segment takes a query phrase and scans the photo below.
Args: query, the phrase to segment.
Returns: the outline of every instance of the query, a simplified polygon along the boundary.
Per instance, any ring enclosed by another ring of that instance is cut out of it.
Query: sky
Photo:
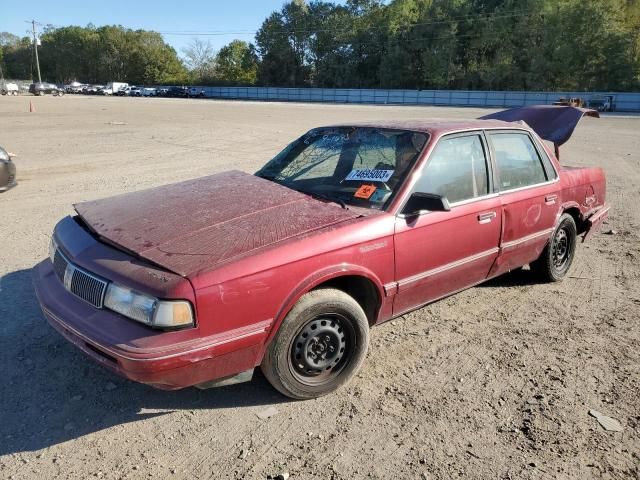
[[[0,31],[7,31],[22,37],[30,33],[31,25],[25,21],[34,19],[44,25],[66,26],[73,25],[85,26],[90,23],[96,26],[118,24],[131,29],[155,30],[162,33],[166,42],[173,46],[179,54],[196,36],[202,40],[210,40],[214,48],[218,49],[236,38],[253,42],[254,33],[270,13],[281,8],[286,0],[215,0],[159,1],[137,0],[132,2],[114,1],[88,1],[66,0],[62,1],[40,0],[33,0],[26,2],[2,1],[3,5],[0,11]]]

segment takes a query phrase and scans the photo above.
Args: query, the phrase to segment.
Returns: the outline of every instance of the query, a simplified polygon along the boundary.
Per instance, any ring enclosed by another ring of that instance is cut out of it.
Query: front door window
[[[414,190],[418,192],[438,194],[446,197],[450,204],[464,201],[489,194],[489,177],[484,146],[479,134],[448,138],[440,141],[431,155],[428,163]]]

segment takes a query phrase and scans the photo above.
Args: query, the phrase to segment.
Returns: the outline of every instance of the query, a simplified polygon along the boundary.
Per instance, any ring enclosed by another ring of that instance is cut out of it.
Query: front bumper
[[[16,176],[16,168],[14,162],[10,162],[2,165],[0,162],[0,192],[6,191],[16,186],[17,185]]]
[[[166,390],[178,389],[232,376],[255,367],[271,322],[256,323],[249,329],[240,329],[210,336],[193,338],[185,340],[181,332],[169,332],[155,331],[108,310],[98,309],[69,293],[57,278],[49,260],[45,260],[34,267],[33,280],[36,294],[47,321],[65,338],[94,360],[115,373],[132,380]]]
[[[4,192],[9,190],[14,187],[17,186],[17,182],[15,180],[10,183],[6,185],[2,186],[0,186],[0,192]]]

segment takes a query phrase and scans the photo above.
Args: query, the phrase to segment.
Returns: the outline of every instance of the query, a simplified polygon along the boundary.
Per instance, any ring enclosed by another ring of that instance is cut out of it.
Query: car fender
[[[569,200],[571,201],[566,201],[561,204],[560,205],[556,214],[556,219],[554,227],[558,225],[561,216],[565,212],[570,209],[574,208],[580,211],[580,216],[582,221],[583,214],[583,210],[579,204],[573,200]]]
[[[302,296],[322,284],[334,279],[344,276],[360,276],[372,281],[378,292],[380,300],[385,298],[383,285],[377,275],[370,270],[362,266],[345,263],[331,266],[315,272],[304,279],[298,285],[280,306],[272,324],[271,329],[264,343],[265,350],[279,329],[285,317]]]

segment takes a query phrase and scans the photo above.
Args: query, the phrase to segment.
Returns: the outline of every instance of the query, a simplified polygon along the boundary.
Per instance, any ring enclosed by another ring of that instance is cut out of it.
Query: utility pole
[[[33,43],[37,68],[38,78],[38,82],[42,83],[39,63],[37,45],[36,26],[36,22],[37,21],[33,20],[30,22],[32,25]]]

